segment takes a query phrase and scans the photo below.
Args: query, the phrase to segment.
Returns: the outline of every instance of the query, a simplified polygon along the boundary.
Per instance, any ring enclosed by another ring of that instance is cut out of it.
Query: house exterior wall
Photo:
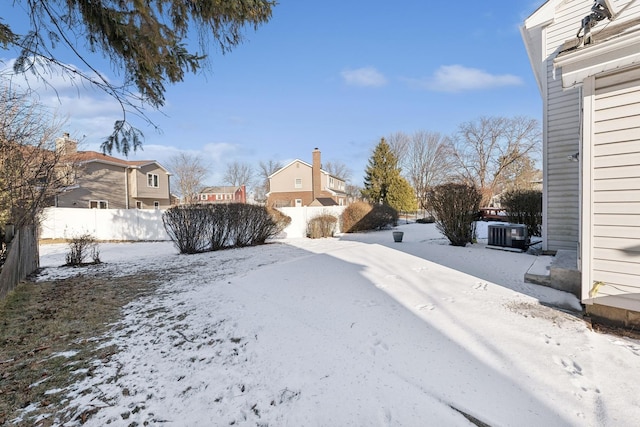
[[[527,21],[543,27],[539,33],[544,45],[537,56],[536,47],[527,46],[535,73],[537,57],[546,62],[546,75],[540,82],[544,103],[545,148],[545,206],[549,249],[560,248],[560,240],[555,237],[554,224],[560,224],[556,207],[563,207],[572,213],[574,200],[558,191],[563,185],[578,186],[578,229],[582,293],[581,298],[591,316],[629,326],[640,326],[640,4],[634,0],[609,0],[615,19],[602,21],[592,29],[594,43],[580,46],[575,35],[581,24],[581,19],[590,13],[590,5],[583,1],[554,1],[548,2]],[[526,43],[537,41],[536,30],[525,23],[523,34]],[[580,161],[565,163],[563,172],[561,159],[571,155],[574,147]],[[576,133],[576,122],[578,145],[571,144],[571,139]],[[572,231],[562,236],[565,243]]]
[[[557,8],[555,19],[545,30],[541,39],[543,46],[544,67],[546,74],[543,97],[546,101],[543,105],[543,129],[544,134],[543,161],[544,178],[543,183],[543,196],[546,209],[543,221],[543,245],[545,249],[554,251],[563,249],[578,250],[580,216],[579,163],[568,161],[568,157],[580,151],[581,122],[580,117],[580,89],[563,90],[561,70],[554,68],[553,60],[557,55],[565,41],[574,37],[580,27],[582,18],[590,12],[591,4],[583,1],[570,1]]]
[[[282,192],[270,194],[268,199],[267,206],[284,207],[296,207],[296,200],[301,200],[301,206],[309,206],[313,202],[312,191],[308,191],[306,192]]]
[[[593,77],[585,86],[585,107],[589,109],[585,117],[593,116],[585,128],[585,144],[589,144],[588,149],[590,168],[586,170],[585,179],[589,193],[584,210],[587,215],[585,232],[590,233],[584,239],[591,242],[584,255],[588,260],[583,271],[584,299],[590,299],[590,303],[610,305],[625,309],[640,311],[640,67],[636,66],[625,70]]]
[[[302,161],[296,160],[270,177],[270,189],[267,201],[267,206],[290,207],[295,207],[295,199],[301,199],[304,207],[313,201],[312,167]],[[297,178],[301,180],[301,185],[299,189],[295,187]]]
[[[122,209],[126,208],[126,192],[125,167],[114,165],[95,162],[90,162],[82,166],[78,174],[76,181],[77,188],[74,188],[57,196],[57,207],[90,208],[90,202],[93,200],[103,200],[108,202],[108,208],[113,209]]]
[[[198,203],[246,203],[246,186],[243,185],[239,187],[209,187],[203,190],[203,192],[198,195]]]
[[[131,187],[131,196],[137,200],[144,199],[152,199],[161,201],[163,206],[169,206],[169,175],[161,168],[155,164],[149,164],[134,170],[135,172]],[[158,175],[158,187],[150,186],[148,180],[148,174]]]
[[[270,181],[270,192],[274,193],[283,192],[289,192],[293,191],[300,192],[313,192],[311,167],[300,161],[296,161],[283,169],[272,177]],[[301,188],[295,188],[295,179],[302,179]]]
[[[345,181],[332,176],[321,168],[320,153],[316,148],[313,152],[313,165],[297,160],[293,161],[269,177],[270,189],[266,205],[280,207],[296,207],[295,199],[301,200],[302,206],[309,206],[315,199],[324,198],[332,199],[337,205],[346,205]],[[296,188],[296,179],[301,179],[300,188]]]

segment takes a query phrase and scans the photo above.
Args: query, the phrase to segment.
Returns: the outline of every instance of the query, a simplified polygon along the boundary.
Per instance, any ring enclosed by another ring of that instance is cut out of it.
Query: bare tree
[[[0,223],[12,223],[18,227],[34,223],[41,210],[48,205],[52,205],[54,196],[71,183],[76,170],[74,159],[68,157],[63,150],[56,150],[55,138],[65,122],[24,93],[18,93],[4,86],[0,90]]]
[[[332,162],[327,162],[323,165],[323,169],[330,174],[345,181],[345,182],[350,180],[352,175],[352,171],[347,165],[342,162],[338,161],[334,161]]]
[[[519,158],[506,168],[499,184],[498,188],[500,191],[523,190],[531,190],[540,185],[542,172],[536,168],[534,159],[531,156],[527,155]]]
[[[539,149],[541,138],[541,132],[538,122],[534,119],[522,117],[507,118],[503,117],[481,117],[479,120],[462,123],[452,140],[452,153],[461,178],[466,182],[477,186],[482,193],[482,205],[486,206],[495,193],[507,169],[520,159]]]
[[[347,200],[348,204],[350,204],[354,202],[359,200],[363,200],[362,196],[362,192],[363,188],[359,186],[353,184],[347,183],[345,187],[345,192],[347,196]]]
[[[223,183],[233,186],[239,186],[243,185],[247,186],[251,186],[253,182],[254,178],[254,171],[251,165],[237,161],[227,164],[225,173],[223,177]]]
[[[255,196],[255,200],[262,203],[266,202],[267,197],[267,193],[270,191],[269,186],[269,176],[271,175],[283,167],[282,163],[276,160],[269,160],[266,162],[260,161],[259,163],[258,178],[260,183],[256,187]]]
[[[428,194],[431,187],[445,183],[449,175],[452,163],[450,144],[448,138],[436,132],[418,131],[411,136],[409,144],[403,165],[404,174],[410,182],[415,190],[418,201],[422,209],[428,209]]]
[[[174,187],[181,197],[183,204],[190,204],[197,203],[198,199],[198,194],[202,189],[204,180],[208,172],[208,167],[197,155],[181,152],[169,160],[168,166],[173,175]]]
[[[398,161],[399,166],[402,168],[406,160],[410,149],[411,143],[411,139],[406,133],[402,132],[397,132],[392,134],[385,138],[385,140],[391,149]]]

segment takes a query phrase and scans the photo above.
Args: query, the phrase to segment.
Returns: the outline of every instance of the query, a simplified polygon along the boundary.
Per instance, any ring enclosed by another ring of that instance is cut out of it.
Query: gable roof
[[[155,160],[143,160],[131,161],[122,159],[94,151],[78,151],[73,156],[74,160],[80,163],[88,163],[95,162],[114,165],[124,167],[134,168],[138,169],[145,166],[155,164],[170,175],[172,174],[168,170]]]
[[[336,201],[330,198],[317,198],[309,205],[312,206],[337,206],[338,204]]]
[[[268,176],[269,179],[274,176],[298,162],[311,169],[312,169],[312,165],[308,163],[298,159],[294,159],[294,160],[290,162],[286,165],[282,167]]]
[[[294,163],[298,162],[311,169],[313,169],[312,165],[306,162],[299,159],[295,159],[289,163],[268,176],[268,180],[277,174],[293,165]],[[331,174],[323,169],[319,169],[321,173],[329,176],[344,182],[346,182],[346,180],[344,179]]]
[[[238,191],[243,187],[239,186],[208,186],[210,187],[206,187],[199,191],[200,194],[218,194],[222,193],[227,194],[234,193]]]

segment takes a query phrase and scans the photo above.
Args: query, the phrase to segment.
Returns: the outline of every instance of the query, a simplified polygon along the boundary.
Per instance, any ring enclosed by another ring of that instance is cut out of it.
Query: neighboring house
[[[65,133],[62,138],[56,138],[56,148],[77,167],[75,176],[66,188],[55,197],[54,206],[59,207],[109,209],[128,209],[132,208],[147,209],[163,209],[171,206],[171,197],[169,180],[170,174],[165,168],[155,161],[150,160],[142,161],[132,161],[124,160],[93,151],[77,151],[77,142],[69,138],[69,134]]]
[[[198,196],[198,203],[247,203],[246,185],[241,186],[218,186],[206,187],[199,192]]]
[[[327,206],[346,205],[347,194],[345,181],[321,169],[321,153],[316,147],[312,153],[312,164],[296,159],[269,176],[269,192],[267,196],[267,205],[278,207]]]
[[[544,4],[525,21],[522,33],[543,100],[544,249],[577,251],[581,282],[581,298],[589,314],[629,325],[640,325],[640,3],[636,0],[551,0]]]

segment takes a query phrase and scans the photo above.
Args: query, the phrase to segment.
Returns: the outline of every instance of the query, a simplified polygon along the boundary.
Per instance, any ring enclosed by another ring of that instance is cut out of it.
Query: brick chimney
[[[312,192],[313,190],[312,199],[314,200],[317,198],[321,197],[322,188],[321,181],[321,153],[317,147],[312,151]]]
[[[64,132],[62,137],[56,138],[55,142],[56,152],[63,156],[74,154],[77,152],[77,141],[71,139],[69,133]]]

